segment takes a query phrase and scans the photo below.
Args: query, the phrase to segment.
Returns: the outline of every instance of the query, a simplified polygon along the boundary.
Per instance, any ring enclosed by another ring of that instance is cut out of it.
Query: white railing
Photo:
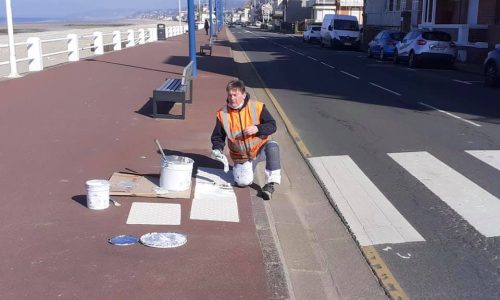
[[[64,54],[68,56],[66,61],[72,62],[79,61],[81,57],[81,52],[88,50],[93,51],[93,55],[103,55],[106,47],[112,46],[112,51],[117,51],[122,49],[122,43],[125,43],[126,48],[153,42],[158,40],[157,28],[148,28],[146,29],[140,29],[136,30],[130,29],[125,32],[117,31],[106,33],[97,31],[90,35],[85,35],[69,34],[65,37],[47,39],[43,40],[38,37],[30,37],[24,42],[14,44],[18,47],[25,46],[27,56],[22,58],[15,59],[15,63],[28,62],[28,72],[44,70],[44,58],[50,58]],[[165,28],[166,39],[181,34],[188,30],[188,25],[182,26],[171,26]],[[48,43],[58,43],[62,45],[57,51],[53,52],[45,53],[44,48]],[[6,65],[10,65],[10,61],[0,61],[0,66]],[[0,51],[4,48],[8,48],[9,44],[0,44]],[[126,36],[125,40],[121,36]]]
[[[487,47],[486,41],[482,43],[469,43],[469,29],[486,29],[489,27],[486,25],[480,25],[458,24],[437,24],[425,23],[423,24],[419,24],[419,29],[437,29],[452,30],[452,36],[458,45],[465,46],[471,46],[480,48]]]

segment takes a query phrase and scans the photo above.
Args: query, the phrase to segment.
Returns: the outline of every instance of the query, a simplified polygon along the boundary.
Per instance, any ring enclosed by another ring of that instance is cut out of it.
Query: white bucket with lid
[[[160,187],[167,190],[174,191],[184,191],[190,188],[191,184],[191,178],[193,167],[194,160],[190,158],[174,155],[166,156],[165,159],[162,158],[161,172],[160,177]]]
[[[105,209],[109,207],[110,195],[109,197],[110,189],[110,185],[109,181],[105,180],[96,179],[94,180],[90,180],[86,182],[87,198],[87,208],[92,209],[98,210]]]

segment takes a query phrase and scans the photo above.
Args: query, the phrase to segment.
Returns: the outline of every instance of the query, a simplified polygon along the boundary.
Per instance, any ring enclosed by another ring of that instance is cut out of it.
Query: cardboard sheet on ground
[[[163,190],[159,188],[159,176],[146,176],[116,172],[110,177],[110,195],[121,196],[159,197],[162,198],[178,198],[189,199],[191,194],[191,186],[188,190],[179,192]]]
[[[213,221],[234,222],[239,222],[239,215],[236,195],[230,183],[232,180],[232,172],[224,173],[222,169],[199,168],[196,177],[196,185],[194,198],[192,204],[190,215],[190,219]]]

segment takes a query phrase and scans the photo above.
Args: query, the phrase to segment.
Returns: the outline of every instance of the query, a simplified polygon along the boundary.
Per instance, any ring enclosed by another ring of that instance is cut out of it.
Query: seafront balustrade
[[[20,73],[40,71],[46,67],[68,62],[73,62],[78,61],[82,58],[103,54],[110,51],[117,51],[122,49],[153,42],[158,40],[157,28],[128,29],[125,31],[116,30],[111,32],[96,31],[91,34],[79,34],[70,33],[63,37],[46,38],[41,38],[36,36],[28,37],[26,42],[15,42],[16,56],[15,62]],[[10,67],[9,54],[9,44],[0,44],[0,77],[8,76]],[[166,38],[168,38],[182,34],[188,30],[187,24],[180,26],[170,26],[165,28],[165,32]]]

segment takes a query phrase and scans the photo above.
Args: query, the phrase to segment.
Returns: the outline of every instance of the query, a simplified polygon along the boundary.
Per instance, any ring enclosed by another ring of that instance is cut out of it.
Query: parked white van
[[[342,47],[346,47],[356,49],[360,49],[360,32],[358,20],[355,16],[345,15],[328,14],[325,15],[322,23],[320,35],[321,35],[321,42],[320,40],[321,47],[329,46],[333,48]]]

